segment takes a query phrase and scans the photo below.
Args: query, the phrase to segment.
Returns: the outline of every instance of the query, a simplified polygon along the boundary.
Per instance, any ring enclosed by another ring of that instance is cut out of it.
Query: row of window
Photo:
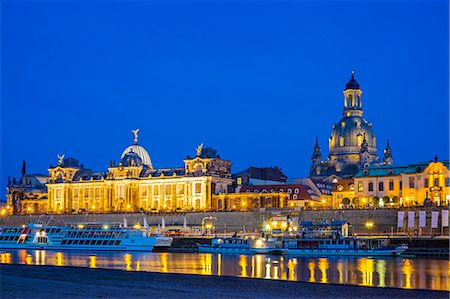
[[[0,241],[17,241],[19,238],[19,236],[0,236]]]
[[[93,231],[91,232],[69,232],[67,235],[68,238],[122,238],[124,234],[125,233],[117,232],[97,232]]]
[[[61,244],[64,245],[83,245],[100,246],[109,245],[107,246],[116,245],[120,245],[120,240],[74,240],[71,239],[67,240],[63,240]]]
[[[409,185],[408,183],[409,188],[415,188],[415,179],[414,177],[410,177],[408,181]],[[389,180],[388,185],[388,190],[390,191],[394,190],[394,182],[393,180]],[[378,191],[384,191],[385,185],[384,187],[384,182],[379,182],[378,185]],[[364,191],[364,187],[362,182],[358,182],[358,189],[359,193]],[[433,186],[437,187],[440,185],[439,178],[434,178],[433,182]],[[368,191],[374,191],[374,186],[373,182],[369,182],[368,185]],[[425,179],[424,180],[424,187],[427,188],[429,187],[429,179],[427,178]],[[445,181],[445,186],[448,187],[450,186],[450,178],[446,178]],[[399,189],[402,190],[402,181],[399,181]]]
[[[279,189],[278,191],[271,188],[270,193],[277,192],[283,193],[284,191],[284,189]],[[297,188],[295,188],[294,191],[295,194],[299,194],[299,189]],[[289,188],[287,191],[288,194],[292,194],[292,192],[293,190]],[[268,191],[266,189],[262,189],[261,193],[267,193]],[[261,190],[256,189],[252,192],[257,193],[261,192],[259,191]],[[251,190],[246,190],[246,193],[251,193]]]

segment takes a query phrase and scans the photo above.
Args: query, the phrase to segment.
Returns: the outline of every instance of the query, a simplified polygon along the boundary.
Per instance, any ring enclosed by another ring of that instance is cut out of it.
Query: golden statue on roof
[[[135,129],[137,130],[131,130],[134,135],[134,144],[137,144],[138,140],[138,135],[139,129]]]
[[[203,145],[203,143],[202,143],[196,148],[197,156],[200,156],[202,151]]]
[[[63,160],[65,156],[64,154],[60,155],[59,154],[57,155],[58,161],[58,165],[62,165],[63,161]]]

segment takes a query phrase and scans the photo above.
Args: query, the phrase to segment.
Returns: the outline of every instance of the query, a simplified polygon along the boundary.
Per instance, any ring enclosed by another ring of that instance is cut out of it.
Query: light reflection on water
[[[449,260],[428,259],[382,258],[360,257],[290,257],[259,255],[238,255],[179,253],[103,252],[81,252],[33,250],[11,250],[0,254],[0,262],[6,264],[16,263],[22,264],[66,266],[118,269],[129,271],[143,271],[228,276],[260,278],[279,280],[304,281],[323,283],[349,284],[376,287],[396,287],[408,289],[421,289],[448,290],[450,286],[450,264]]]

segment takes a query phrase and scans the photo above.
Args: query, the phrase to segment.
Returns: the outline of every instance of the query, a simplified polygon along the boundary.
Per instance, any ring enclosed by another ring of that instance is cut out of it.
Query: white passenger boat
[[[350,235],[348,230],[351,223],[344,221],[334,221],[329,224],[323,222],[316,224],[309,222],[302,223],[299,232],[292,236],[281,238],[283,248],[287,250],[284,254],[289,255],[298,255],[339,256],[389,256],[400,255],[408,249],[407,245],[395,246],[391,246],[389,238],[358,238]]]
[[[37,249],[60,250],[88,250],[93,251],[97,250],[106,251],[151,251],[156,248],[169,248],[172,242],[172,238],[162,235],[151,235],[145,230],[135,229],[129,228],[117,223],[87,223],[69,224],[65,226],[54,226],[44,225],[37,223],[32,223],[25,226],[0,226],[0,249]]]
[[[226,253],[249,254],[282,254],[285,250],[281,248],[277,245],[276,239],[272,238],[265,238],[261,237],[257,238],[250,238],[233,237],[229,238],[213,238],[210,245],[208,244],[198,244],[198,252],[207,253]]]
[[[409,248],[406,246],[388,246],[388,239],[364,239],[352,238],[330,239],[319,239],[315,238],[311,239],[305,239],[293,238],[287,239],[282,239],[283,244],[283,248],[288,250],[283,254],[296,256],[305,255],[332,256],[389,256],[400,255]]]

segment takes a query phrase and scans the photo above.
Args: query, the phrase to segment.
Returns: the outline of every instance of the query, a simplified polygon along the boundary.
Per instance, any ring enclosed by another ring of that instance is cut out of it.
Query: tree
[[[388,204],[390,200],[389,196],[384,196],[382,199],[383,202],[386,206],[387,202]]]
[[[359,202],[359,198],[358,197],[354,197],[352,201],[353,204],[357,205]]]
[[[372,198],[372,204],[375,205],[379,205],[379,197],[376,196]]]
[[[346,197],[346,198],[343,199],[342,202],[345,206],[346,205],[350,204],[350,199]]]
[[[394,196],[392,199],[392,200],[394,204],[398,204],[400,202],[400,198],[398,196]]]

